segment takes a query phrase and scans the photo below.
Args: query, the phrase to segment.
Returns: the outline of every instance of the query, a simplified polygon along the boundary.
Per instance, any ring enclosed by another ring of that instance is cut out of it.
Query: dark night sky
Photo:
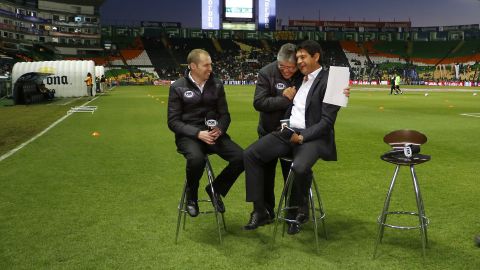
[[[480,24],[480,0],[369,0],[297,0],[293,1],[285,0],[277,0],[277,17],[283,20],[283,24],[287,24],[288,19],[342,20],[393,21],[412,21],[412,26],[434,26],[468,24]],[[142,21],[181,22],[184,27],[190,27],[201,28],[201,14],[200,10],[201,0],[106,0],[100,10],[103,23],[126,24],[138,23]]]

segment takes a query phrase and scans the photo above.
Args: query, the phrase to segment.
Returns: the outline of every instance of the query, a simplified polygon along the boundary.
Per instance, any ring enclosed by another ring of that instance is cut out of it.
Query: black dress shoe
[[[265,210],[264,212],[253,211],[251,214],[250,220],[249,220],[248,224],[244,226],[244,229],[247,230],[253,230],[257,228],[266,224],[271,223],[270,217],[268,211]]]
[[[191,217],[195,217],[198,216],[199,212],[199,209],[197,201],[191,200],[187,200],[187,203],[186,208],[187,212]]]
[[[205,189],[213,205],[218,212],[223,213],[225,212],[225,207],[220,194],[217,193],[216,192],[214,197],[212,194],[210,185],[207,185]]]
[[[298,210],[298,212],[295,219],[296,220],[298,224],[303,224],[307,222],[309,218],[309,211],[308,206],[304,207],[300,207]]]
[[[292,235],[296,234],[300,232],[300,225],[297,223],[292,222],[287,224],[289,224],[289,226],[287,232],[287,234]]]

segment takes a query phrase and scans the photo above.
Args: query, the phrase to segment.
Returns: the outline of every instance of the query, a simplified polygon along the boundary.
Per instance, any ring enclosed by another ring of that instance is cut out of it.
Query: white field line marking
[[[455,88],[444,88],[446,89],[438,88],[402,88],[401,87],[402,91],[411,92],[473,92],[478,92],[478,87],[473,88],[472,86],[473,89]],[[364,87],[356,87],[356,85],[350,85],[350,89],[353,90],[365,91],[374,92],[384,92],[389,90],[390,89],[378,87],[376,88]]]
[[[480,113],[462,113],[464,114],[459,114],[463,116],[476,117],[480,117]]]
[[[11,150],[5,154],[1,156],[0,157],[0,162],[9,157],[29,144],[37,139],[43,135],[58,124],[60,123],[72,114],[67,114],[62,117],[53,123],[45,129],[27,141],[23,143],[17,147]],[[84,106],[98,98],[98,96],[96,96],[96,97],[91,100],[90,100],[80,106]]]

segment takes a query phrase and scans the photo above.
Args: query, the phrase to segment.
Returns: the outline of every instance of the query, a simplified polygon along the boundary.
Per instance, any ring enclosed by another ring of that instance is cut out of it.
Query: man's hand
[[[302,144],[303,142],[303,136],[299,134],[295,133],[293,133],[290,139],[290,142],[294,144]]]
[[[205,131],[200,131],[197,136],[198,139],[210,145],[216,144],[215,143],[216,137],[215,137],[210,134],[211,131],[203,130]]]
[[[296,90],[294,86],[287,88],[283,91],[282,95],[285,97],[286,97],[291,101],[293,100],[295,96],[297,91]]]
[[[219,136],[220,137],[222,135],[222,131],[217,127],[214,127],[213,129],[209,131],[209,134],[215,139],[213,140],[217,140]]]
[[[348,87],[344,89],[343,92],[346,97],[349,97],[350,95],[350,87]]]

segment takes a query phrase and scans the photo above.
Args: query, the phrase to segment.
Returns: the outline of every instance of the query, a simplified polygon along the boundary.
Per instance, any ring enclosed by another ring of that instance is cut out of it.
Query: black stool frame
[[[178,207],[178,213],[176,233],[175,243],[177,244],[180,230],[180,225],[183,218],[183,230],[185,230],[185,224],[187,214],[186,205],[187,207],[186,193],[187,181],[185,180],[184,186],[181,198]],[[226,232],[226,225],[224,215],[223,213],[219,213],[215,207],[213,207],[213,210],[203,211],[198,212],[201,214],[207,214],[214,213],[215,215],[218,232],[219,238],[220,243],[222,243],[222,234],[221,229],[223,228]],[[215,179],[212,167],[210,162],[208,156],[205,156],[205,162],[206,160],[205,169],[207,176],[208,181],[212,194],[217,194],[214,192],[213,183],[214,179]],[[198,202],[208,202],[212,203],[211,199],[199,199]]]
[[[293,164],[293,160],[290,158],[280,158],[288,162],[291,162],[290,170],[285,184],[281,195],[276,214],[273,237],[273,242],[275,242],[277,231],[277,227],[280,220],[287,221],[283,223],[283,227],[282,236],[284,236],[285,230],[286,222],[295,222],[297,221],[286,218],[284,212],[285,212],[291,209],[297,209],[299,206],[287,206],[290,201],[291,191],[294,179],[294,173],[292,169]],[[313,175],[312,176],[312,183],[314,187],[315,191],[315,197],[313,196],[312,187],[309,188],[309,200],[312,220],[314,224],[314,231],[316,244],[316,248],[317,252],[319,251],[318,234],[318,224],[317,219],[321,220],[323,228],[325,239],[327,239],[327,233],[324,220],[325,218],[325,214],[322,203],[319,190]],[[315,198],[317,202],[318,207],[315,206]],[[285,207],[283,205],[285,200]]]

